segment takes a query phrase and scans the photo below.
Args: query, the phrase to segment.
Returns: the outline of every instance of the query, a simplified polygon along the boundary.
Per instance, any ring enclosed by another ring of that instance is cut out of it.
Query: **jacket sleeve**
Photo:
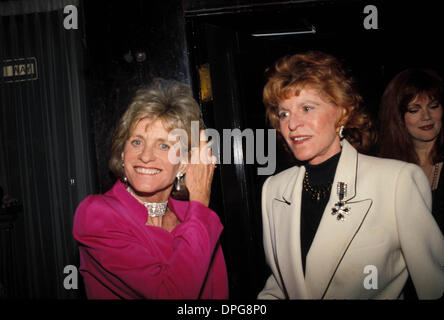
[[[83,256],[89,260],[92,269],[87,271],[100,282],[105,283],[113,291],[122,293],[126,297],[154,299],[194,299],[198,298],[222,229],[218,216],[208,208],[197,202],[189,202],[185,221],[176,227],[170,235],[166,234],[161,238],[165,240],[164,247],[160,248],[149,239],[142,240],[135,236],[124,224],[108,205],[89,196],[78,208],[75,217],[73,235],[82,244]]]
[[[407,164],[401,171],[398,179],[395,196],[396,219],[398,228],[399,239],[408,270],[413,282],[419,299],[436,299],[442,296],[444,291],[444,238],[438,226],[431,213],[431,193],[428,180],[420,167],[412,164]]]
[[[267,189],[269,182],[272,177],[271,177],[266,180],[262,189],[262,212],[263,234],[263,241],[266,260],[272,272],[266,282],[265,286],[258,295],[258,299],[270,300],[279,299],[286,299],[286,296],[282,287],[282,281],[280,280],[278,267],[274,258],[275,257],[272,240],[273,238],[273,227],[270,223],[269,216],[271,214],[271,200]]]

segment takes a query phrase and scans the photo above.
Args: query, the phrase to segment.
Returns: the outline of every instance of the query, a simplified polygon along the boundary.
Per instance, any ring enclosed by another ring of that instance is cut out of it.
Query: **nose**
[[[153,149],[149,146],[145,146],[142,151],[139,155],[139,158],[142,162],[147,163],[154,160],[155,158],[155,154]]]
[[[431,118],[430,112],[429,108],[426,108],[421,110],[421,120],[430,120]]]
[[[290,114],[288,122],[288,127],[290,131],[294,131],[299,127],[303,125],[303,123],[302,118],[293,113],[291,114]]]

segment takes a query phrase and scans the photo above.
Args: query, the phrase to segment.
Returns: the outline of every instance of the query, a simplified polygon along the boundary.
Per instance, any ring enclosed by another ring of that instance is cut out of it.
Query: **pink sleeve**
[[[94,197],[90,197],[83,201],[77,210],[74,223],[74,237],[82,244],[83,258],[88,260],[89,272],[101,283],[105,283],[112,291],[116,291],[124,297],[135,297],[151,299],[197,299],[204,283],[209,266],[222,229],[218,216],[208,208],[197,202],[189,202],[185,219],[171,234],[164,230],[153,230],[145,240],[137,236],[126,221],[103,201],[94,201]],[[151,236],[157,238],[156,243],[162,243],[162,248],[157,245]]]

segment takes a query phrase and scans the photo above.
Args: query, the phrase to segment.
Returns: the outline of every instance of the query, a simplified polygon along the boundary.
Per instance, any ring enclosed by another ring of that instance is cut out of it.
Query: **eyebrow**
[[[431,100],[427,105],[428,106],[432,105],[438,103],[436,104],[440,104],[438,100],[439,99],[433,99],[435,100]],[[422,106],[420,104],[416,103],[410,103],[406,106],[408,107],[410,106],[419,107],[421,108]]]
[[[136,138],[137,137],[138,138],[145,139],[145,137],[142,137],[144,136],[137,134],[139,135],[130,135],[129,138]]]
[[[320,104],[321,103],[310,100],[303,100],[303,101],[297,104],[297,106],[301,106],[306,105],[306,104],[319,106]],[[286,110],[288,111],[289,109],[283,106],[279,105],[278,108],[280,110]]]
[[[163,138],[156,138],[156,140],[154,141],[159,142],[166,143],[170,143],[172,142],[167,139]],[[144,140],[146,140],[145,137],[139,134],[137,135],[133,135],[129,137],[129,139],[136,138],[140,138]]]
[[[308,104],[319,105],[319,102],[317,102],[310,100],[306,100],[300,103],[301,104]]]

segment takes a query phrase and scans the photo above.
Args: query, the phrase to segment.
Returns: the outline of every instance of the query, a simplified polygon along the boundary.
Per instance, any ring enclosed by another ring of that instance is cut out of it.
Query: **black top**
[[[305,269],[306,257],[315,235],[323,213],[328,202],[330,193],[328,193],[326,197],[322,197],[318,200],[312,197],[311,193],[303,188],[301,203],[301,222],[300,226],[301,248],[301,255],[304,273],[305,275]],[[305,165],[310,185],[315,189],[328,184],[332,184],[341,152],[339,153],[320,164],[316,165],[305,164]]]
[[[444,178],[440,178],[438,184],[437,189],[433,190],[432,193],[432,213],[442,233],[444,233]]]

